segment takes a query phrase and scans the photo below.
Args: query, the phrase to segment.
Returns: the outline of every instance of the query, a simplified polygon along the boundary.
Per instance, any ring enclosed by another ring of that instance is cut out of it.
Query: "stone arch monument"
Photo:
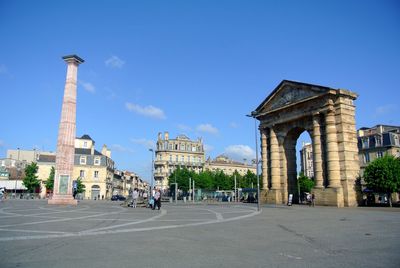
[[[283,80],[257,108],[252,114],[260,123],[259,128],[261,135],[262,174],[263,184],[261,197],[264,202],[276,204],[287,203],[289,194],[294,194],[294,200],[298,200],[297,185],[296,152],[296,141],[302,132],[307,131],[312,141],[315,188],[312,190],[316,198],[316,204],[323,205],[328,205],[340,207],[357,205],[355,185],[355,181],[359,174],[358,150],[355,123],[355,106],[353,102],[357,97],[356,93],[342,89],[334,89],[327,87],[291,81]]]

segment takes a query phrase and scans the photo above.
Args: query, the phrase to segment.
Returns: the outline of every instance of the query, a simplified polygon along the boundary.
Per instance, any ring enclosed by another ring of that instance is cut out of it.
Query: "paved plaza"
[[[230,203],[185,205],[163,204],[161,211],[142,208],[129,208],[120,206],[120,202],[102,201],[82,201],[76,206],[49,206],[46,200],[8,200],[0,203],[0,238],[2,253],[0,267],[180,267],[399,267],[400,259],[398,252],[400,244],[400,208],[347,208],[292,206],[263,206],[260,214],[254,205],[236,204]]]

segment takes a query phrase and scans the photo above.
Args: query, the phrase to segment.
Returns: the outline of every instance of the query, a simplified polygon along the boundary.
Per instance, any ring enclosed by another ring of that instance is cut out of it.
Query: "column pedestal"
[[[270,189],[266,194],[266,203],[271,204],[282,204],[282,195],[281,190],[277,189]]]
[[[53,196],[50,200],[49,198],[48,203],[50,205],[77,205],[78,203],[78,201],[74,199],[73,198],[72,196],[68,195],[55,195],[57,196]]]
[[[331,187],[326,188],[320,187],[316,188],[312,188],[312,192],[315,196],[315,203],[316,205],[325,206],[329,206],[344,207],[343,196],[343,189],[340,187],[337,188]]]

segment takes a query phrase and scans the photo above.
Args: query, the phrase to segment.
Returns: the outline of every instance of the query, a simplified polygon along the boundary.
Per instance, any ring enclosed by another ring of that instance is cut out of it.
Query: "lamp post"
[[[258,156],[258,141],[257,128],[256,113],[252,111],[251,115],[246,115],[246,116],[255,118],[254,119],[254,123],[255,137],[256,155],[256,167],[257,185],[257,208],[259,212],[261,210],[260,205],[260,187],[259,178],[259,174],[258,163],[259,165]]]
[[[20,149],[18,146],[17,151],[18,149],[17,167],[17,177],[15,181],[15,188],[14,193],[16,199],[17,184],[17,181],[20,176],[20,167],[19,163],[20,155]]]
[[[154,196],[153,195],[153,184],[154,172],[153,174],[154,170],[153,171],[154,167],[154,150],[150,148],[149,151],[151,152],[152,158],[151,173],[151,182],[150,197]]]

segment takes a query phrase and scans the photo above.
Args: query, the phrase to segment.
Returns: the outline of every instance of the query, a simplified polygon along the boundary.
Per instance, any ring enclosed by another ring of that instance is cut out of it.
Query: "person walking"
[[[133,208],[136,208],[137,204],[137,200],[139,195],[138,190],[136,187],[132,192],[132,204]]]
[[[157,207],[159,211],[161,207],[161,195],[160,190],[157,190],[154,195],[154,202],[153,211],[157,205]]]
[[[315,195],[313,192],[311,196],[311,202],[313,208],[315,205]]]

